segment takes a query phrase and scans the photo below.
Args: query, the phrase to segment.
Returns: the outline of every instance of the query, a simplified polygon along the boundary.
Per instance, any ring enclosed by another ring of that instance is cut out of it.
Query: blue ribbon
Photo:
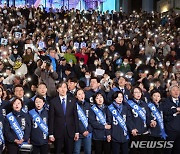
[[[114,107],[112,104],[108,106],[108,107],[112,114],[116,119],[117,120],[120,127],[124,130],[126,137],[127,141],[129,139],[127,127],[122,117],[119,113]]]
[[[22,106],[22,110],[24,113],[28,113],[28,106],[26,105],[25,104],[23,108]]]
[[[158,110],[153,103],[149,102],[151,103],[148,103],[148,106],[156,118],[160,128],[161,132],[160,134],[163,139],[166,139],[167,135],[165,132],[164,126],[163,119],[161,115]]]
[[[131,100],[128,100],[127,102],[131,107],[132,108],[136,111],[143,121],[146,123],[146,115],[140,106],[139,106]]]
[[[44,133],[47,135],[48,135],[48,127],[42,119],[37,113],[35,110],[36,109],[33,109],[30,111],[29,112],[33,119],[37,124],[39,127],[43,132]]]
[[[12,112],[10,113],[6,116],[13,130],[16,134],[19,140],[23,139],[24,133],[21,128],[15,117],[13,116]]]
[[[106,120],[101,110],[96,107],[96,105],[94,105],[91,107],[94,112],[99,119],[99,120],[102,125],[106,125],[106,123],[107,125]]]

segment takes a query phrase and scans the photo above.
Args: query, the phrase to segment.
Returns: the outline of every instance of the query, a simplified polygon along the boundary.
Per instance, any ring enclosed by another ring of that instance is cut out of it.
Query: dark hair
[[[13,89],[13,92],[15,92],[15,89],[18,87],[23,88],[24,91],[24,89],[23,85],[19,84],[17,85],[15,85]]]
[[[47,85],[43,82],[41,82],[36,86],[39,87],[41,85],[45,85],[47,89]]]
[[[37,98],[38,98],[42,100],[43,100],[44,104],[45,102],[45,98],[43,96],[37,95],[36,94],[36,98],[35,96],[34,103]]]
[[[84,92],[84,90],[80,88],[81,89],[77,89],[75,92],[75,96],[77,96],[77,92],[81,90]]]
[[[115,91],[117,92],[113,93],[112,98],[114,100],[119,96],[117,95],[122,94],[124,100],[124,96],[122,92],[120,91]]]
[[[128,81],[126,77],[125,76],[121,76],[117,79],[119,80],[121,78],[125,79],[125,81]]]
[[[104,101],[105,104],[105,100],[103,94],[99,92],[95,93],[93,96],[93,100],[94,104],[98,104],[96,102],[96,98],[99,94],[100,95],[103,97]]]
[[[77,78],[73,77],[70,77],[68,80],[68,81],[77,83],[78,82]]]
[[[99,83],[100,83],[100,79],[97,77],[91,77],[90,82],[93,78],[94,79]]]
[[[56,48],[50,47],[48,49],[48,54],[51,50],[55,50],[55,52],[57,52]]]
[[[12,101],[11,102],[11,107],[13,110],[13,105],[17,99],[18,100],[21,102],[22,108],[24,104],[24,102],[22,101],[23,100],[17,97],[14,97]]]
[[[132,88],[131,93],[133,95],[135,89],[138,89],[142,94],[142,89],[140,87],[136,86],[137,87]]]
[[[162,95],[160,91],[156,89],[153,89],[150,94],[152,98],[153,93],[154,94],[155,93],[160,93],[158,94]]]
[[[56,88],[58,89],[59,88],[64,84],[66,84],[67,87],[67,83],[65,81],[61,81],[61,82],[57,84]]]
[[[78,82],[80,88],[83,89],[86,87],[86,83],[84,81],[80,80]]]

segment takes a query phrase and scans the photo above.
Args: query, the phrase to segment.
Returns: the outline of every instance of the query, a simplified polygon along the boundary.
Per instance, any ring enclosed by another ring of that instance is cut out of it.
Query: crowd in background
[[[45,108],[49,109],[54,99],[61,91],[58,89],[62,87],[63,83],[67,83],[67,92],[78,99],[77,93],[78,89],[83,89],[85,97],[84,100],[92,106],[98,102],[94,97],[100,93],[104,100],[104,105],[110,105],[119,96],[114,96],[116,86],[123,96],[128,99],[135,97],[133,91],[138,90],[142,95],[142,101],[149,103],[152,99],[154,93],[159,93],[163,101],[172,96],[171,89],[177,87],[179,90],[180,78],[180,30],[179,15],[172,11],[164,14],[153,12],[149,13],[145,12],[134,12],[131,14],[126,14],[122,12],[109,11],[103,12],[93,10],[81,11],[73,9],[69,10],[59,9],[53,10],[51,7],[48,12],[43,8],[31,8],[25,7],[19,8],[6,6],[0,9],[0,77],[1,91],[0,95],[2,102],[7,100],[7,114],[11,110],[9,106],[11,100],[22,98],[24,103],[29,109],[33,109],[34,105],[32,102],[38,99],[44,100],[41,98],[36,98],[36,96],[46,96]],[[179,119],[179,108],[177,104],[177,116]],[[4,106],[0,107],[3,113]],[[93,115],[90,120],[93,124]],[[101,146],[97,142],[95,145]],[[108,130],[111,129],[106,126]],[[154,123],[150,125],[154,126]]]

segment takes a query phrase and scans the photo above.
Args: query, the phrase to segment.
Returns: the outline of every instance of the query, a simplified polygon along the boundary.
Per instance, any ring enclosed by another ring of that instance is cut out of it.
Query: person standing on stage
[[[65,153],[70,154],[74,153],[73,152],[74,145],[74,141],[77,141],[79,139],[78,126],[78,119],[76,102],[75,98],[71,95],[68,95],[67,93],[68,89],[67,88],[67,84],[64,82],[60,82],[57,86],[58,96],[51,100],[49,112],[49,137],[50,141],[54,142],[55,146],[55,153],[57,154],[61,153],[62,149],[62,145],[64,144],[65,148]]]

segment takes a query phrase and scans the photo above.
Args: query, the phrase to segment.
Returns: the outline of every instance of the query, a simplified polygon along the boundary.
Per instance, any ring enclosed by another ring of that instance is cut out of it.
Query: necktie
[[[176,100],[176,104],[178,107],[179,103],[179,100]]]
[[[62,102],[62,107],[65,115],[66,112],[66,109],[65,98],[63,98],[61,104]]]
[[[121,90],[124,95],[124,89],[121,89]]]

